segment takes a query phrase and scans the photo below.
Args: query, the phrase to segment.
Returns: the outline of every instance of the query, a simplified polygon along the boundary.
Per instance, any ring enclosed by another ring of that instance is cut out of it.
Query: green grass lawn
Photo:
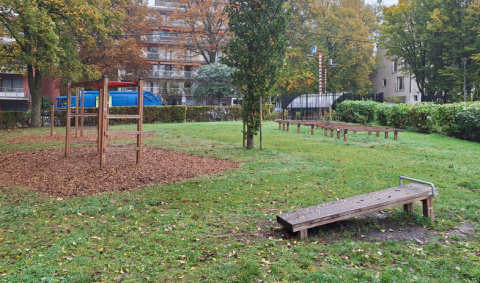
[[[243,150],[241,136],[242,123],[237,122],[156,124],[144,125],[144,130],[159,135],[144,140],[145,144],[187,153],[234,160],[243,163],[240,169],[210,176],[201,176],[179,183],[131,191],[65,199],[37,194],[21,188],[0,188],[0,282],[313,282],[478,282],[480,275],[480,144],[463,141],[438,135],[400,133],[397,141],[363,133],[350,134],[348,142],[324,136],[321,130],[312,136],[309,129],[303,128],[301,133],[279,131],[277,123],[269,122],[264,126],[264,150]],[[386,219],[400,230],[423,226],[429,229],[431,237],[422,244],[414,240],[393,240],[379,241],[367,235],[373,232],[385,231],[384,223],[375,218],[355,219],[309,232],[309,239],[300,241],[276,224],[276,214],[373,191],[397,186],[400,175],[433,182],[441,194],[435,200],[435,224],[421,216],[421,206],[417,204],[414,215],[404,214],[399,207]],[[62,148],[63,142],[8,144],[6,138],[0,138],[0,151]],[[49,128],[0,131],[2,137],[48,134]],[[449,230],[465,224],[473,225],[475,231],[467,237],[454,236]],[[134,128],[134,126],[116,126],[115,130]]]

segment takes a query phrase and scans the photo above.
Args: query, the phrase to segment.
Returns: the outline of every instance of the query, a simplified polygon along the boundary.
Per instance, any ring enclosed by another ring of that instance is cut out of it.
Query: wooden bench
[[[422,201],[423,207],[423,215],[434,220],[433,205],[433,198],[438,195],[438,191],[432,183],[402,176],[399,178],[400,186],[356,196],[306,208],[302,208],[292,212],[282,213],[277,215],[277,221],[292,232],[299,232],[298,234],[300,239],[306,239],[308,235],[308,229],[330,223],[370,213],[397,206],[404,205],[404,209],[409,212],[413,212],[413,203],[417,201]],[[405,185],[401,184],[403,180],[408,180],[416,183],[412,183]],[[430,185],[430,187],[418,184],[417,183]]]

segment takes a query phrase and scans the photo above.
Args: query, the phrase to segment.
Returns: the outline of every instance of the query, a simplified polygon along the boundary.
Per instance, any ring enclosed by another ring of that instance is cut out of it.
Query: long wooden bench
[[[417,201],[422,201],[423,207],[423,215],[434,220],[433,205],[433,198],[438,195],[438,191],[432,183],[402,176],[399,178],[400,186],[356,196],[306,208],[302,208],[292,212],[282,213],[277,215],[277,221],[290,231],[298,233],[300,239],[306,239],[308,235],[308,229],[330,223],[362,215],[401,205],[404,205],[405,211],[413,212],[413,203]],[[403,180],[408,180],[414,182],[406,185],[401,184]],[[425,186],[417,183],[430,185]]]

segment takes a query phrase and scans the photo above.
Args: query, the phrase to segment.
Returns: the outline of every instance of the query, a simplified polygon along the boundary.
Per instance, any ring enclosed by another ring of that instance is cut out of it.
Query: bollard
[[[340,130],[338,127],[336,131],[337,131],[337,139],[340,139]]]
[[[281,127],[282,123],[280,121],[279,123],[279,130],[281,130]]]
[[[289,131],[289,127],[290,123],[288,121],[287,123],[287,127],[286,131],[288,132]]]
[[[311,135],[314,135],[314,125],[311,125]]]
[[[297,133],[300,133],[300,128],[301,124],[299,122],[297,125]]]
[[[347,141],[348,139],[348,129],[345,129],[344,132],[344,141]]]
[[[334,138],[333,137],[333,134],[334,130],[332,127],[330,130],[330,137]]]
[[[285,122],[282,122],[283,130],[284,132],[285,130]]]
[[[398,136],[398,131],[399,130],[395,129],[394,134],[394,140],[397,140]]]

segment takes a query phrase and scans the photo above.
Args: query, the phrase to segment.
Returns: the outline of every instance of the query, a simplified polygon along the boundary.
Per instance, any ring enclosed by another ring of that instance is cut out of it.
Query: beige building
[[[384,93],[385,102],[402,103],[400,102],[412,104],[421,102],[421,94],[419,90],[414,77],[413,74],[402,72],[403,63],[400,61],[393,61],[384,56],[385,50],[379,49],[377,52],[381,59],[377,66],[377,70],[371,76],[372,85],[374,93]]]

